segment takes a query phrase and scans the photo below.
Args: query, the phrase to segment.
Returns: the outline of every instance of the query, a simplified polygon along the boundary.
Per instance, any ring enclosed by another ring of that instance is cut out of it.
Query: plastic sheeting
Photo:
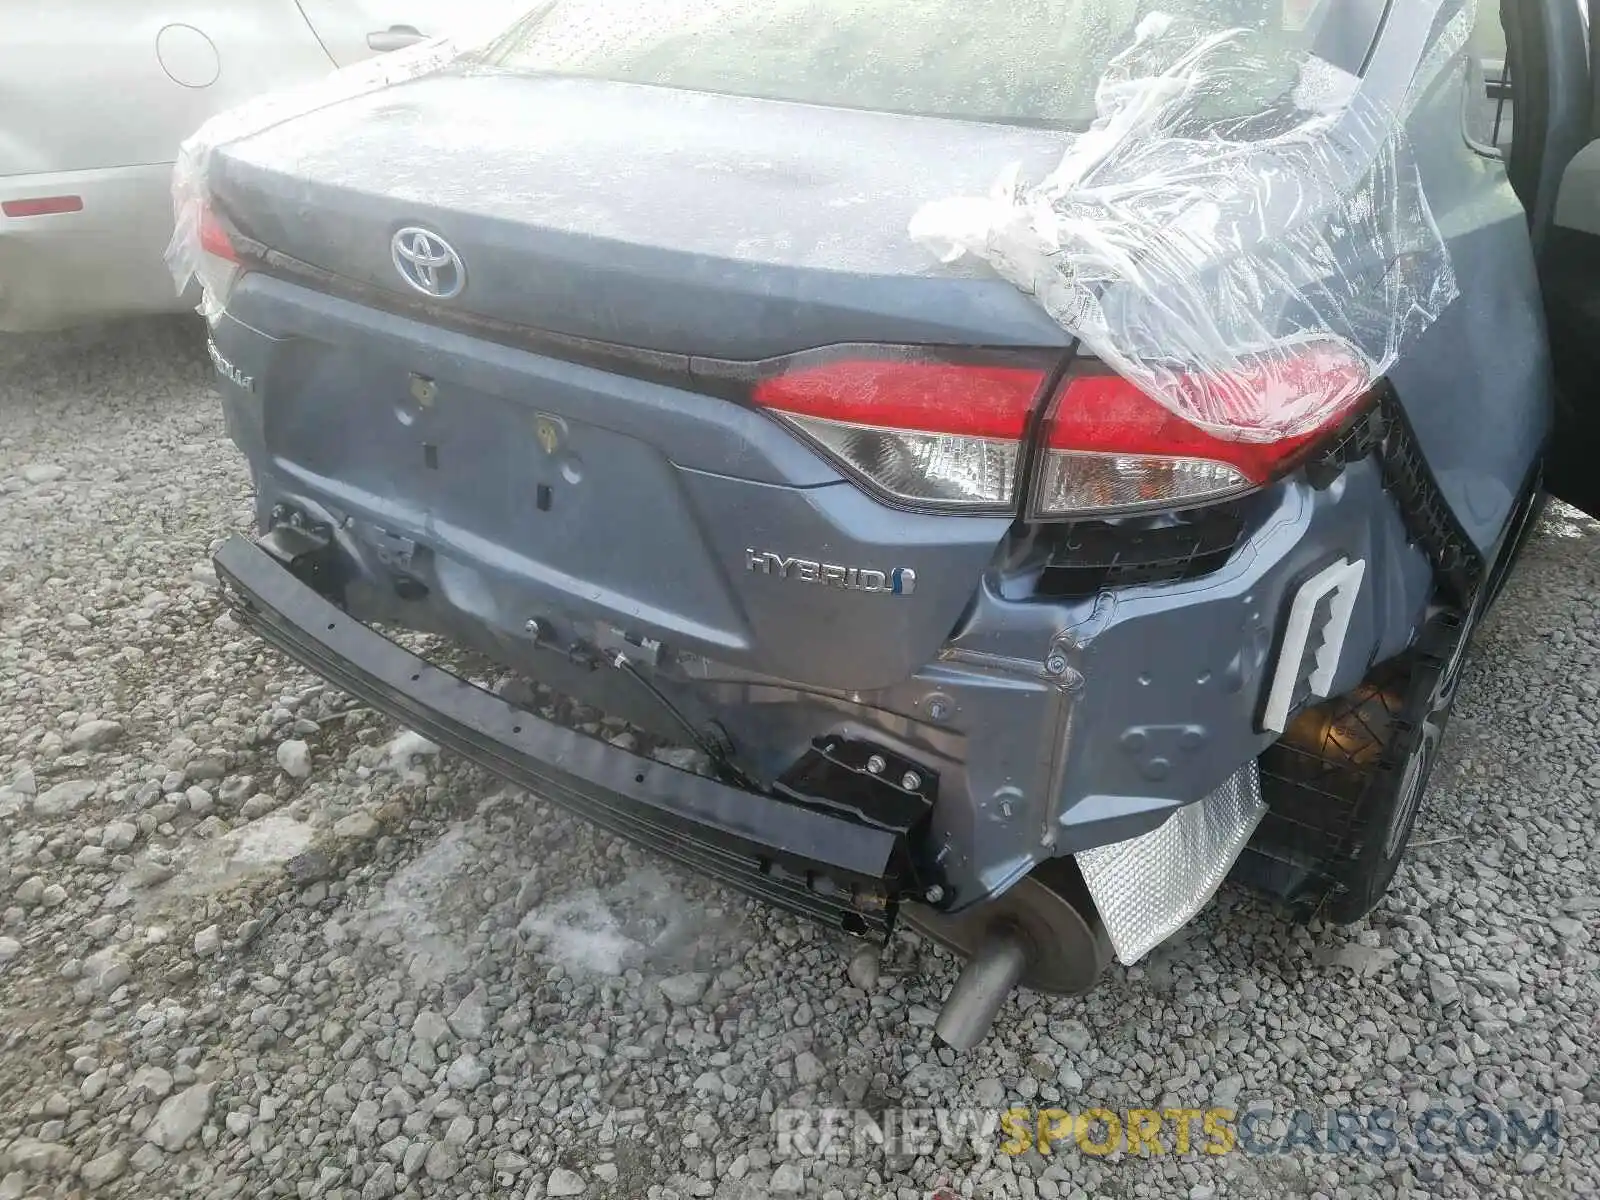
[[[1134,43],[1111,61],[1096,90],[1096,118],[1045,179],[1027,183],[1014,167],[1003,173],[989,196],[935,200],[914,214],[909,233],[947,261],[973,254],[1034,298],[1088,349],[1183,418],[1233,440],[1271,442],[1317,429],[1369,390],[1457,294],[1456,279],[1405,133],[1405,120],[1424,90],[1464,49],[1475,19],[1475,0],[1415,0],[1417,17],[1434,16],[1427,43],[1411,59],[1408,78],[1360,79],[1307,51],[1289,51],[1253,29],[1209,31],[1157,11],[1138,24]],[[1260,100],[1262,78],[1287,75],[1287,87]]]

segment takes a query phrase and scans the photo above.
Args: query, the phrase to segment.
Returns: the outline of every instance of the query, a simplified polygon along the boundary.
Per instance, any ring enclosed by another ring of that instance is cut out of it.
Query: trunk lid
[[[1054,165],[1066,135],[1050,131],[811,106],[582,79],[482,71],[438,75],[354,99],[217,150],[210,182],[222,210],[253,239],[339,276],[414,298],[391,260],[391,237],[402,227],[420,225],[442,236],[465,262],[468,285],[449,307],[535,329],[659,351],[749,360],[842,341],[1062,346],[1068,339],[1037,305],[979,267],[942,266],[906,235],[909,217],[927,200],[984,192],[1005,164],[1019,162],[1036,175]]]

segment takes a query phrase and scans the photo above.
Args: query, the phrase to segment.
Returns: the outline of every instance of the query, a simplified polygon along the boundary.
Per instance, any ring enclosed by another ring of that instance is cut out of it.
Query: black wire
[[[659,704],[673,716],[686,732],[695,746],[707,755],[719,775],[724,781],[749,790],[757,790],[753,782],[728,760],[723,749],[709,738],[652,682],[636,669],[623,653],[618,652],[610,658],[611,664],[637,682],[656,699]]]

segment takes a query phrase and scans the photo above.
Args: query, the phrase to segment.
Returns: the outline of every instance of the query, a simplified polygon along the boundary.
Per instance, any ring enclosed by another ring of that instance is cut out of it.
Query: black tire
[[[1399,712],[1392,714],[1379,761],[1367,781],[1353,820],[1357,836],[1348,851],[1350,861],[1340,885],[1327,896],[1327,916],[1339,923],[1352,923],[1367,915],[1389,889],[1406,854],[1439,754],[1480,608],[1465,620],[1454,614],[1441,615],[1429,628],[1432,645],[1425,644],[1412,655],[1406,697]]]
[[[1269,811],[1251,844],[1252,869],[1244,881],[1268,886],[1293,903],[1303,920],[1320,914],[1345,924],[1368,914],[1391,885],[1406,852],[1439,751],[1471,633],[1470,623],[1448,610],[1434,615],[1420,644],[1405,656],[1379,664],[1357,690],[1303,712],[1261,760],[1262,786]]]

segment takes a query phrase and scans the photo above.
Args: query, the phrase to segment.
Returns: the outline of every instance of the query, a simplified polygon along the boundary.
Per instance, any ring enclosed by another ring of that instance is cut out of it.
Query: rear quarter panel
[[[1390,375],[1441,491],[1469,538],[1485,553],[1501,538],[1520,490],[1547,443],[1553,414],[1551,365],[1540,290],[1524,210],[1511,188],[1502,160],[1476,153],[1466,141],[1464,88],[1479,85],[1476,67],[1442,76],[1415,111],[1408,127],[1431,207],[1448,246],[1461,294],[1426,333],[1406,348]]]

